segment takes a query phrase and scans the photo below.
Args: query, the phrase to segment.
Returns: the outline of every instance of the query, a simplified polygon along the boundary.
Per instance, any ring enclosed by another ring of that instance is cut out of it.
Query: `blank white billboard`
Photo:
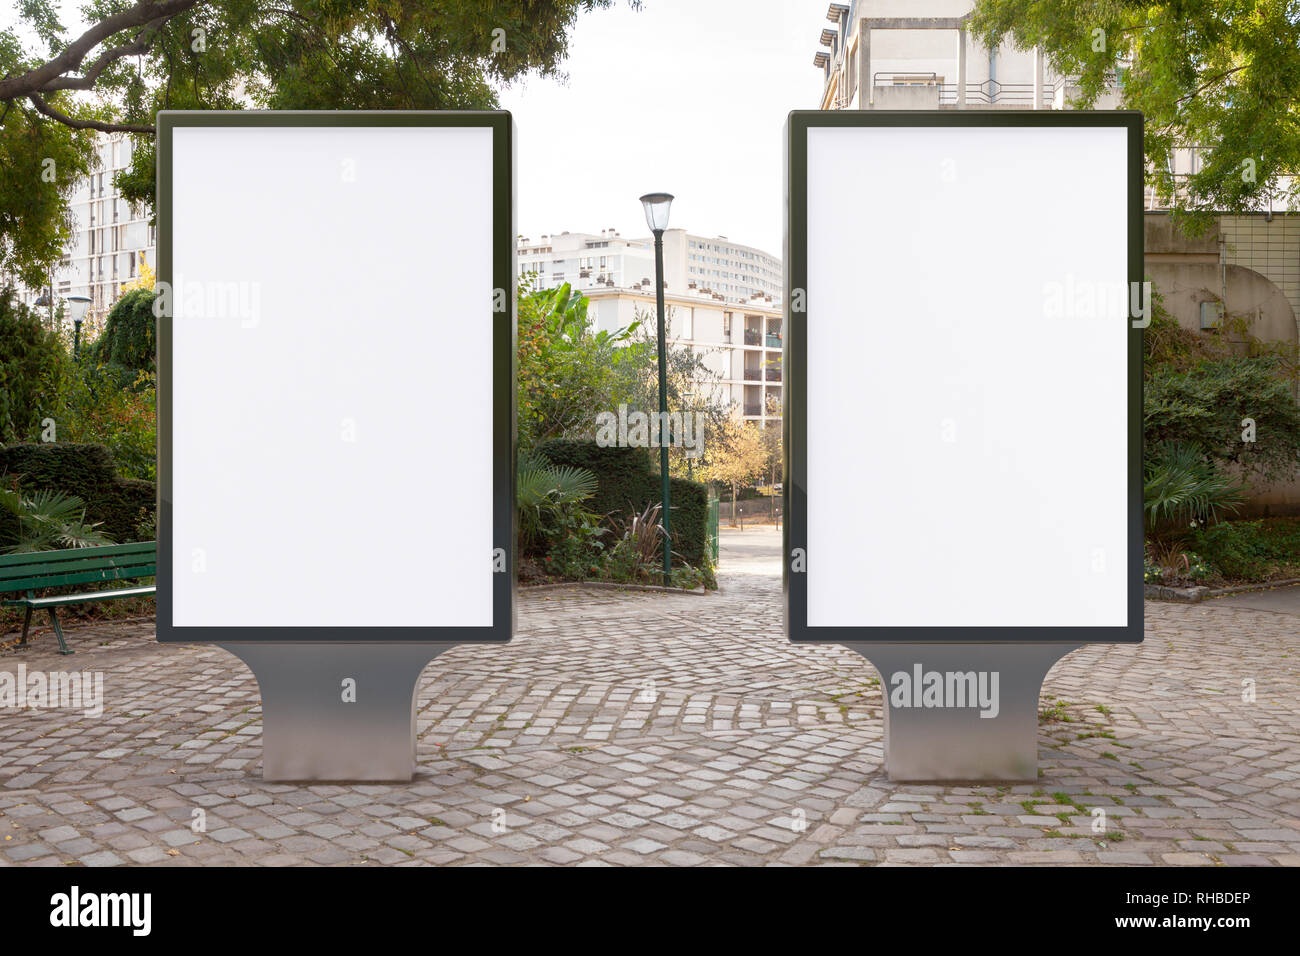
[[[1139,461],[1140,367],[1133,364],[1141,335],[1130,326],[1133,116],[1125,113],[1099,124],[1079,113],[1079,126],[1059,117],[959,121],[855,118],[823,126],[809,119],[793,163],[791,243],[807,313],[792,312],[787,365],[796,432],[790,546],[805,548],[805,569],[793,574],[792,639],[875,640],[1058,639],[1066,633],[1089,639],[1140,640],[1140,506]]]
[[[169,115],[159,194],[172,313],[164,336],[167,413],[160,460],[165,513],[159,639],[247,639],[266,638],[365,639],[367,633],[408,640],[457,627],[500,638],[504,626],[493,548],[511,549],[499,526],[501,477],[500,402],[514,390],[507,360],[504,380],[494,357],[513,306],[494,314],[494,269],[501,244],[511,240],[497,215],[510,181],[500,177],[501,113],[464,124],[433,113],[392,124],[340,114],[301,114],[283,126],[267,114],[243,114],[212,125],[185,113]]]

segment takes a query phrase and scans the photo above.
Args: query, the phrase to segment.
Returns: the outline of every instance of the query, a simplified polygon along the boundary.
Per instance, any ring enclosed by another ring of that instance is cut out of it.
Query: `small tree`
[[[732,493],[732,506],[729,526],[737,526],[737,504],[739,488],[761,475],[768,460],[768,451],[758,425],[731,417],[708,444],[701,471],[706,480],[718,482],[730,486]]]
[[[59,336],[18,300],[12,288],[0,289],[0,444],[39,439],[42,420],[54,413],[58,403],[58,394],[64,363],[64,352]]]

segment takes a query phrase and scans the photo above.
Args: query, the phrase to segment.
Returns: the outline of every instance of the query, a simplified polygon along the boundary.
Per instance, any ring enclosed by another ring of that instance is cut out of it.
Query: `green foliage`
[[[0,486],[0,509],[10,520],[0,523],[0,553],[30,553],[65,548],[79,548],[112,543],[99,529],[98,523],[88,523],[85,518],[85,504],[79,497],[66,495],[56,491],[42,490],[28,493],[20,491],[15,482],[8,487]]]
[[[47,444],[17,444],[0,449],[0,476],[16,479],[19,488],[28,495],[44,490],[77,496],[85,502],[87,520],[102,527],[102,532],[118,543],[150,539],[138,533],[143,517],[156,512],[156,490],[152,482],[118,476],[109,450],[101,445],[51,443]]]
[[[631,342],[635,325],[613,333],[591,330],[587,314],[588,299],[565,284],[557,289],[528,292],[522,283],[518,291],[517,431],[520,448],[530,449],[553,437],[592,437],[598,411],[615,408],[625,398],[636,367],[648,361],[643,350]]]
[[[1274,518],[1249,521],[1224,522],[1192,532],[1190,543],[1202,556],[1228,580],[1253,582],[1288,577],[1300,576],[1300,518]]]
[[[585,513],[579,505],[593,496],[597,487],[596,476],[586,469],[554,465],[540,456],[527,454],[519,458],[517,479],[516,504],[519,516],[520,550],[525,554],[535,554],[540,546],[553,544],[562,518],[565,525],[570,516]]]
[[[156,376],[151,372],[140,372],[131,380],[131,372],[118,366],[102,365],[87,357],[70,368],[63,386],[62,405],[57,418],[59,440],[73,443],[102,444],[111,452],[113,460],[124,476],[152,481],[156,478]]]
[[[153,289],[137,288],[121,296],[109,312],[104,329],[97,340],[82,353],[90,362],[122,371],[122,377],[128,382],[134,380],[142,372],[153,373],[156,369],[156,321],[153,312],[155,293]]]
[[[588,469],[596,475],[599,485],[588,506],[600,515],[623,514],[632,511],[643,513],[647,505],[661,503],[661,483],[657,469],[652,469],[645,450],[637,448],[601,447],[590,441],[558,439],[545,442],[537,451],[556,465],[566,465]],[[708,510],[707,491],[702,483],[672,477],[670,487],[672,509],[671,524],[674,553],[693,566],[702,567],[706,564]]]
[[[1144,515],[1148,536],[1158,539],[1177,538],[1193,526],[1208,524],[1238,510],[1245,497],[1242,485],[1218,473],[1213,464],[1201,456],[1196,449],[1174,443],[1167,443],[1155,447],[1144,461]]]
[[[1300,9],[1289,0],[977,0],[970,24],[971,34],[994,49],[1006,38],[1025,50],[1041,44],[1053,68],[1063,75],[1078,75],[1082,93],[1077,106],[1090,108],[1104,89],[1107,74],[1117,73],[1123,106],[1146,115],[1145,149],[1150,178],[1190,232],[1212,223],[1215,211],[1230,212],[1257,208],[1268,194],[1279,195],[1284,177],[1300,173],[1300,125],[1296,122],[1295,91],[1300,88]],[[1187,180],[1184,195],[1170,171],[1170,156],[1177,146],[1201,146],[1201,169]],[[1293,179],[1289,188],[1292,199],[1298,186]]]
[[[42,118],[25,99],[17,103],[0,104],[0,273],[13,275],[32,287],[49,286],[48,265],[58,260],[73,232],[74,223],[68,204],[77,184],[97,163],[92,136]],[[0,75],[11,76],[27,62],[20,40],[9,30],[0,32]],[[66,113],[80,114],[86,111],[65,93],[48,98]]]
[[[93,161],[93,136],[40,113],[37,105],[99,128],[126,128],[136,139],[131,168],[116,178],[127,199],[153,207],[156,157],[151,132],[159,109],[425,109],[488,109],[498,105],[494,87],[531,73],[556,75],[567,53],[569,32],[581,13],[609,6],[612,0],[423,0],[292,2],[273,0],[170,0],[162,6],[118,0],[92,0],[79,11],[88,26],[116,14],[120,26],[82,56],[51,60],[74,39],[46,0],[19,3],[15,26],[0,33],[0,240],[0,267],[19,267],[30,284],[37,284],[44,265],[58,259],[68,233],[67,194]],[[44,158],[56,160],[57,181],[47,184],[39,178]],[[74,97],[69,84],[84,85],[90,93]]]
[[[37,439],[40,435],[42,418],[53,415],[57,407],[59,386],[65,362],[62,345],[57,334],[45,326],[39,318],[19,302],[11,288],[0,289],[0,444]]]
[[[1232,316],[1223,329],[1211,333],[1182,329],[1156,297],[1151,325],[1144,333],[1144,440],[1148,457],[1157,446],[1174,443],[1191,449],[1219,469],[1240,475],[1250,484],[1264,484],[1291,479],[1300,460],[1300,407],[1295,400],[1296,360],[1293,346],[1259,342],[1241,319]],[[1249,434],[1246,418],[1254,422],[1254,435]]]
[[[1165,365],[1152,368],[1145,382],[1144,437],[1151,444],[1176,441],[1186,444],[1211,461],[1238,466],[1243,474],[1266,482],[1293,476],[1300,456],[1300,407],[1288,382],[1277,375],[1279,363],[1273,356],[1234,358],[1203,362],[1184,372]],[[1243,440],[1243,421],[1248,418],[1256,423],[1254,442]]]

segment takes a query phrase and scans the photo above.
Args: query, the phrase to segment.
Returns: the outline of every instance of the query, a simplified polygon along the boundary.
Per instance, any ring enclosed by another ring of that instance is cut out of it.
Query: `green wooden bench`
[[[0,556],[0,594],[21,592],[24,596],[3,600],[4,606],[22,606],[26,610],[20,643],[26,645],[33,610],[46,609],[63,654],[70,654],[56,612],[59,606],[155,594],[154,585],[96,590],[42,597],[35,596],[38,589],[153,577],[156,572],[156,542],[132,543]]]

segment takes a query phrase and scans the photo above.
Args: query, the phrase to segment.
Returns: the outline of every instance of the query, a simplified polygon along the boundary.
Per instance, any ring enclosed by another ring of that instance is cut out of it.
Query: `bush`
[[[21,444],[0,448],[0,475],[17,477],[19,486],[26,492],[49,490],[77,496],[86,503],[85,517],[88,522],[99,523],[99,529],[114,541],[121,543],[150,539],[141,536],[156,509],[156,489],[153,482],[118,476],[110,450],[101,445],[51,443],[47,444]],[[17,528],[5,527],[0,532],[6,539],[17,535]],[[0,515],[0,523],[9,520]]]
[[[104,330],[95,342],[86,350],[88,358],[94,363],[120,369],[124,380],[128,382],[135,380],[139,372],[156,372],[156,322],[153,312],[155,294],[152,289],[138,288],[124,293],[113,306],[107,317]]]
[[[583,504],[602,515],[624,515],[631,511],[643,513],[647,505],[661,501],[660,474],[652,468],[645,449],[622,447],[602,447],[591,441],[556,439],[542,443],[536,451],[554,464],[584,468],[597,475],[598,488],[594,496]],[[703,484],[685,479],[673,478],[670,483],[673,550],[693,567],[706,566],[708,508],[707,490]]]
[[[39,439],[42,418],[53,416],[58,405],[58,394],[65,358],[64,351],[58,335],[43,324],[38,317],[19,302],[11,288],[0,289],[0,444]]]
[[[1250,521],[1222,522],[1192,534],[1191,541],[1197,552],[1228,580],[1253,582],[1300,575],[1300,518],[1275,518]]]

